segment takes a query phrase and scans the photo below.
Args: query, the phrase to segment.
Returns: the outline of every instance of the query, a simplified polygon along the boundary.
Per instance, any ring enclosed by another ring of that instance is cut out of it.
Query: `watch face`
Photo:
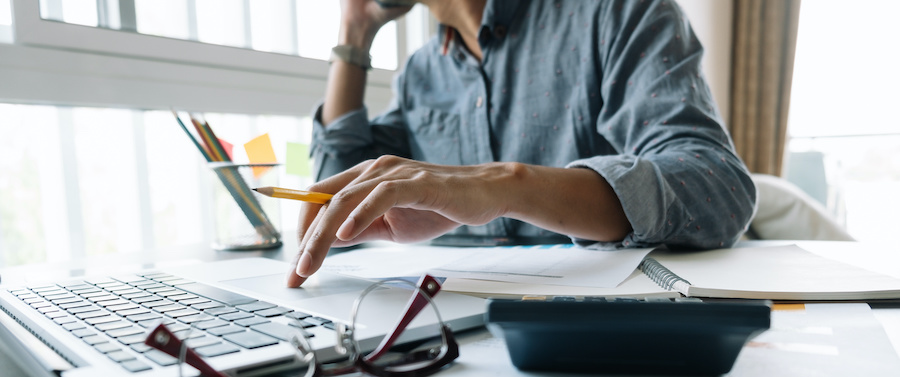
[[[395,7],[410,6],[414,5],[419,1],[415,0],[374,0],[383,7]]]

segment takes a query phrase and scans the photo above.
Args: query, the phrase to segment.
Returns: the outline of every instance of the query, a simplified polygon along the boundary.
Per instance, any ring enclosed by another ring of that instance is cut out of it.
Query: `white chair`
[[[756,214],[751,223],[746,236],[752,239],[853,241],[854,239],[838,222],[833,219],[825,207],[819,202],[811,197],[798,187],[784,179],[770,175],[753,174],[752,178],[757,188],[758,198]]]

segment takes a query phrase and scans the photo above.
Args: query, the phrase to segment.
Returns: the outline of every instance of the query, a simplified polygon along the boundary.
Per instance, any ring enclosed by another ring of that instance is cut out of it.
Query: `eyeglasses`
[[[450,328],[443,321],[432,297],[440,291],[440,283],[431,275],[424,275],[416,284],[400,279],[389,279],[375,283],[363,290],[353,305],[350,324],[336,323],[337,343],[334,347],[337,354],[346,355],[345,361],[325,364],[320,363],[310,342],[310,336],[298,320],[295,333],[289,339],[295,350],[297,360],[307,366],[305,377],[332,376],[360,372],[379,377],[414,377],[431,375],[448,365],[459,356],[459,348]],[[357,320],[363,300],[376,290],[398,285],[411,287],[413,292],[395,326],[370,353],[364,354],[356,337]],[[214,369],[163,324],[159,324],[148,336],[145,343],[179,360],[179,372],[185,363],[194,367],[204,376],[217,377],[228,377]],[[409,325],[427,305],[432,308],[437,324],[434,340],[440,339],[439,344],[430,343],[404,348],[399,352],[393,349]],[[191,334],[182,334],[181,338],[188,339]]]

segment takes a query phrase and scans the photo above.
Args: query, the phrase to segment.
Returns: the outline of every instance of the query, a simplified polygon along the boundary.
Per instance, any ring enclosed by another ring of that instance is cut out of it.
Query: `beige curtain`
[[[729,129],[734,140],[738,153],[752,172],[780,176],[784,157],[788,112],[800,6],[800,0],[735,0],[734,11],[732,101]]]

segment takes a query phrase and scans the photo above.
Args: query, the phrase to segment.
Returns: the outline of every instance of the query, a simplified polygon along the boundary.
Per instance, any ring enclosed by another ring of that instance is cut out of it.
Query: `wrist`
[[[360,25],[350,25],[344,24],[340,29],[338,41],[338,45],[348,45],[353,46],[368,54],[378,29],[371,30],[371,28]]]

